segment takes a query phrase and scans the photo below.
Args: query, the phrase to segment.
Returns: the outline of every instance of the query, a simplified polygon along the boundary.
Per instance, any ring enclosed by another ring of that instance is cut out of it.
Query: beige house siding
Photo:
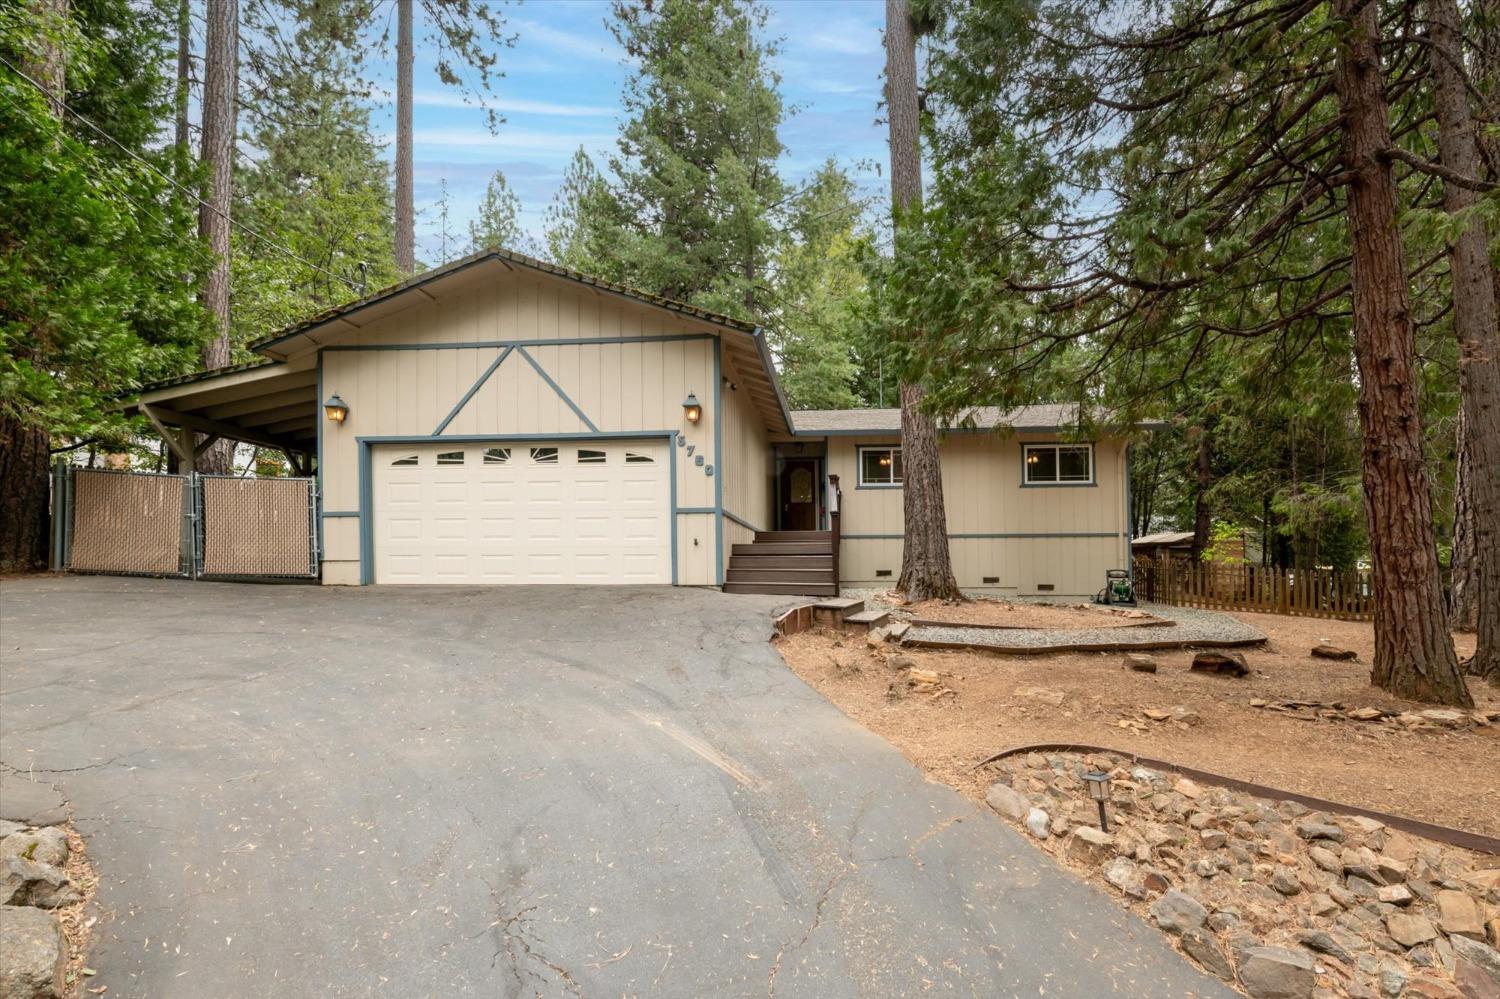
[[[752,543],[755,529],[770,530],[772,526],[774,490],[771,445],[761,416],[745,387],[741,385],[733,361],[726,358],[721,361],[723,382],[720,389],[720,403],[723,413],[722,503],[725,514],[722,561],[727,566],[733,544]]]
[[[1046,594],[1085,596],[1102,588],[1105,569],[1129,566],[1124,441],[1110,438],[1095,444],[1095,486],[1022,487],[1022,444],[1056,439],[1038,433],[1004,437],[987,433],[951,433],[941,442],[945,501],[955,573],[963,588],[1000,590],[1023,595]],[[899,443],[899,437],[834,437],[828,438],[828,473],[838,475],[843,493],[841,575],[845,585],[891,585],[900,574],[903,531],[902,490],[858,487],[857,453],[861,445]]]
[[[520,278],[474,289],[392,315],[321,351],[321,396],[338,393],[350,407],[344,424],[323,423],[321,448],[323,505],[323,581],[335,584],[358,584],[362,579],[360,526],[361,491],[359,438],[434,435],[510,436],[573,434],[682,433],[685,446],[676,448],[675,507],[709,513],[674,513],[677,541],[676,581],[682,585],[713,585],[719,582],[715,476],[723,473],[715,450],[717,414],[713,407],[717,341],[705,326],[590,290]],[[706,403],[698,425],[687,424],[681,403],[690,391]],[[630,337],[671,338],[640,342],[536,343],[561,339],[592,340]],[[477,341],[521,342],[506,355],[506,346],[458,346]],[[706,464],[699,466],[686,454],[689,444]],[[504,360],[481,382],[483,375],[504,354]]]

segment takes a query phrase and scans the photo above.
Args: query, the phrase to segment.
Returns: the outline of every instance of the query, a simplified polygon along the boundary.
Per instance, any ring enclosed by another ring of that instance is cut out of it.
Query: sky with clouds
[[[414,86],[415,192],[419,257],[432,264],[442,260],[442,224],[437,205],[444,184],[448,193],[449,258],[467,251],[467,231],[492,172],[501,169],[521,202],[521,224],[532,237],[541,238],[544,216],[575,150],[582,146],[601,167],[618,134],[621,89],[628,70],[623,53],[605,25],[610,10],[606,0],[531,0],[501,9],[517,41],[499,55],[505,77],[494,81],[485,103],[505,118],[492,134],[486,123],[486,113],[458,88],[444,86],[435,75],[435,52],[419,41]],[[785,104],[796,111],[782,123],[783,179],[794,182],[809,175],[830,156],[844,166],[869,197],[882,201],[885,189],[878,168],[887,156],[884,126],[878,122],[881,84],[883,5],[879,0],[771,0],[766,34],[781,39],[782,50],[775,63]],[[387,155],[393,155],[394,102],[377,100],[371,125],[387,139]],[[393,90],[394,79],[377,81]]]

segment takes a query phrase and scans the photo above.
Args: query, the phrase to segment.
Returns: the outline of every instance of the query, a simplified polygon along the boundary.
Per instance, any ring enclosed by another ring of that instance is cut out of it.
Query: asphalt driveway
[[[1179,959],[1158,934],[1061,870],[992,815],[924,777],[884,741],[856,725],[785,669],[766,640],[772,599],[668,588],[320,588],[78,577],[7,581],[0,589],[0,761],[57,785],[69,796],[100,873],[102,920],[90,962],[110,997],[417,996],[901,996],[919,994],[1079,997],[1233,995]]]

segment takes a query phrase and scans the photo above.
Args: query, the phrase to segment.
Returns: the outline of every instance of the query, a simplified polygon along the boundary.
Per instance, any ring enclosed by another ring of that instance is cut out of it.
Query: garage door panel
[[[640,441],[566,446],[527,443],[407,446],[377,450],[374,462],[375,581],[414,583],[664,583],[670,581],[670,466],[661,443]],[[646,460],[627,461],[627,453]]]

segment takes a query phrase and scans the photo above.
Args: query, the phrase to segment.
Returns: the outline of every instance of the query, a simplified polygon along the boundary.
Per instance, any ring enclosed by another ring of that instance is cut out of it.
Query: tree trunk
[[[174,94],[175,144],[184,166],[188,162],[190,144],[189,119],[191,73],[191,55],[192,49],[190,0],[179,0],[178,8],[176,77]]]
[[[1495,292],[1495,274],[1488,253],[1489,235],[1483,220],[1476,215],[1450,246],[1450,259],[1455,331],[1459,342],[1459,372],[1463,435],[1456,517],[1467,513],[1467,525],[1455,520],[1455,533],[1464,529],[1469,550],[1462,564],[1463,580],[1459,579],[1460,564],[1455,556],[1455,593],[1476,607],[1477,646],[1465,669],[1500,683],[1500,319]],[[1465,80],[1459,12],[1455,0],[1428,0],[1429,62],[1439,134],[1440,163],[1460,174],[1478,178],[1482,172],[1474,117]],[[1479,200],[1476,192],[1453,184],[1444,184],[1444,208],[1450,214],[1470,212]]]
[[[1456,630],[1472,632],[1477,631],[1478,617],[1478,567],[1474,564],[1475,554],[1473,513],[1468,482],[1470,475],[1470,452],[1467,441],[1468,435],[1464,413],[1461,408],[1458,415],[1457,442],[1457,466],[1455,480],[1455,505],[1449,610],[1451,627]]]
[[[413,158],[413,0],[397,0],[398,26],[397,55],[397,91],[395,183],[395,260],[397,268],[404,276],[415,272]]]
[[[1337,52],[1335,79],[1342,116],[1343,158],[1350,173],[1347,210],[1352,256],[1352,310],[1360,388],[1359,408],[1362,430],[1362,472],[1373,563],[1375,653],[1371,682],[1397,696],[1465,707],[1473,703],[1459,670],[1447,624],[1435,545],[1416,386],[1415,341],[1401,240],[1396,221],[1396,191],[1391,169],[1379,156],[1391,143],[1377,42],[1379,5],[1361,0],[1335,0],[1335,12],[1353,28]]]
[[[1198,446],[1195,461],[1195,497],[1194,534],[1191,551],[1192,558],[1196,561],[1201,559],[1210,542],[1212,531],[1212,514],[1208,495],[1213,483],[1213,433],[1211,423],[1206,422],[1198,430]]]
[[[0,497],[0,573],[39,571],[46,568],[49,548],[49,458],[50,435],[47,428],[26,422],[5,406],[0,406]],[[70,12],[67,0],[32,0],[28,7],[29,23],[34,26],[38,43],[21,66],[23,71],[44,88],[50,113],[60,119],[64,116],[66,93],[66,54],[57,43]],[[27,339],[23,337],[19,350],[28,351]]]
[[[924,387],[902,380],[899,386],[902,439],[904,538],[902,568],[897,586],[910,600],[962,599],[952,568],[948,537],[937,431],[934,419],[921,409]],[[900,252],[899,232],[909,222],[907,213],[917,211],[922,206],[919,122],[914,29],[907,0],[886,0],[887,101],[890,139],[892,207],[897,236],[895,252]]]
[[[202,98],[202,137],[201,160],[208,165],[207,188],[199,214],[199,231],[210,252],[211,260],[200,299],[215,323],[216,334],[201,350],[205,370],[227,366],[231,359],[230,324],[230,236],[233,187],[233,159],[237,126],[238,0],[207,0],[204,86]],[[204,453],[198,463],[201,470],[221,474],[229,472],[233,453],[233,442],[219,440]]]

